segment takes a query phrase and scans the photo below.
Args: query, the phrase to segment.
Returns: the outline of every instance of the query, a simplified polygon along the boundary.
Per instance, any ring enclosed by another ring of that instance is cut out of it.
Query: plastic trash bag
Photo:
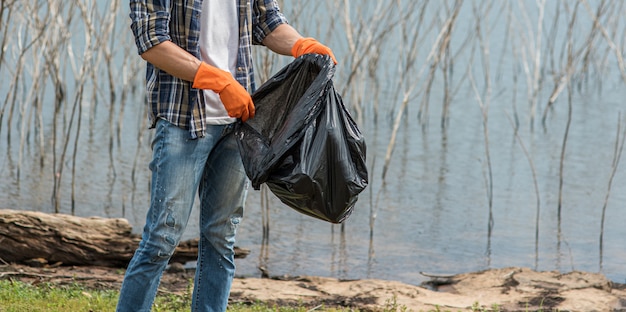
[[[335,66],[328,56],[306,54],[294,60],[261,86],[252,96],[256,109],[255,117],[237,126],[236,133],[244,167],[254,189],[258,190],[263,183],[285,204],[301,213],[333,223],[341,223],[351,214],[359,194],[369,184],[365,160],[366,148],[364,138],[346,109],[332,82]]]

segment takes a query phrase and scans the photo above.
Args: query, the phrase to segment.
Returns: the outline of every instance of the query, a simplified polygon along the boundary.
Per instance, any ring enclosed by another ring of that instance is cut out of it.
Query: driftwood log
[[[0,262],[11,263],[31,263],[35,260],[39,262],[61,265],[95,265],[111,267],[126,267],[140,241],[140,236],[132,233],[132,227],[126,219],[93,217],[86,218],[62,214],[50,214],[39,212],[10,210],[0,209]],[[198,239],[192,239],[180,243],[170,261],[182,263],[196,260],[198,249]],[[236,247],[235,258],[243,258],[250,252]]]

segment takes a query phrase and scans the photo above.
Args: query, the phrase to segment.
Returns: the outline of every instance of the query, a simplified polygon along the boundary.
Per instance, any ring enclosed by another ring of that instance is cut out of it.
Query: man
[[[254,88],[251,54],[251,44],[262,44],[277,53],[297,57],[306,53],[317,53],[329,55],[335,60],[331,50],[312,38],[304,38],[287,23],[275,0],[130,0],[131,26],[139,53],[147,62],[147,94],[151,124],[156,130],[152,144],[153,158],[149,166],[152,172],[151,202],[140,244],[128,266],[121,290],[117,311],[150,311],[162,273],[180,240],[189,218],[197,190],[201,204],[199,252],[192,301],[192,311],[225,311],[235,268],[233,250],[236,230],[242,216],[248,184],[232,129],[233,123],[240,119],[244,122],[254,116],[255,109],[249,94]]]

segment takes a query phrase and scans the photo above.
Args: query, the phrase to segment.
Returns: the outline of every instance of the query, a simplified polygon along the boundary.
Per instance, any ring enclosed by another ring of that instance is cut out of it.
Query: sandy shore
[[[322,305],[348,307],[369,311],[375,311],[394,306],[405,307],[413,311],[429,311],[438,307],[443,310],[466,311],[476,304],[488,308],[498,305],[502,311],[548,311],[556,309],[560,311],[626,311],[626,285],[613,283],[601,274],[582,272],[561,273],[557,272],[539,272],[526,268],[511,267],[447,276],[433,276],[430,281],[420,286],[406,284],[394,281],[368,279],[348,281],[322,277],[304,276],[261,278],[235,278],[231,293],[231,302],[255,302],[260,301],[285,305],[303,305],[312,308]],[[49,282],[61,284],[80,283],[89,288],[102,289],[119,289],[123,276],[123,269],[99,267],[47,267],[39,268],[21,265],[2,265],[0,269],[0,280],[9,278],[30,283]],[[188,282],[193,276],[193,271],[165,272],[159,291],[167,293],[183,293],[188,290]]]

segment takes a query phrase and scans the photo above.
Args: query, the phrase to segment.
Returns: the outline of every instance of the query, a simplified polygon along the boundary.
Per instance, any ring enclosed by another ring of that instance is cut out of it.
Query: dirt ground
[[[613,311],[626,311],[626,285],[613,283],[601,274],[582,272],[561,273],[555,272],[539,272],[526,268],[511,267],[447,276],[431,276],[429,281],[419,286],[392,281],[371,279],[355,280],[340,280],[332,278],[305,276],[258,278],[235,278],[231,293],[231,302],[255,302],[260,301],[285,305],[304,305],[313,309],[322,305],[326,307],[335,306],[356,308],[365,311],[378,311],[395,307],[409,311],[429,311],[438,308],[443,311],[466,311],[477,305],[484,308],[491,308],[497,305],[501,311]],[[60,284],[79,283],[90,289],[119,289],[123,276],[123,269],[99,267],[34,267],[22,265],[0,265],[0,279],[19,280],[33,284],[48,282]],[[190,281],[193,277],[193,271],[182,270],[164,274],[160,288],[161,293],[184,293],[189,291]]]

